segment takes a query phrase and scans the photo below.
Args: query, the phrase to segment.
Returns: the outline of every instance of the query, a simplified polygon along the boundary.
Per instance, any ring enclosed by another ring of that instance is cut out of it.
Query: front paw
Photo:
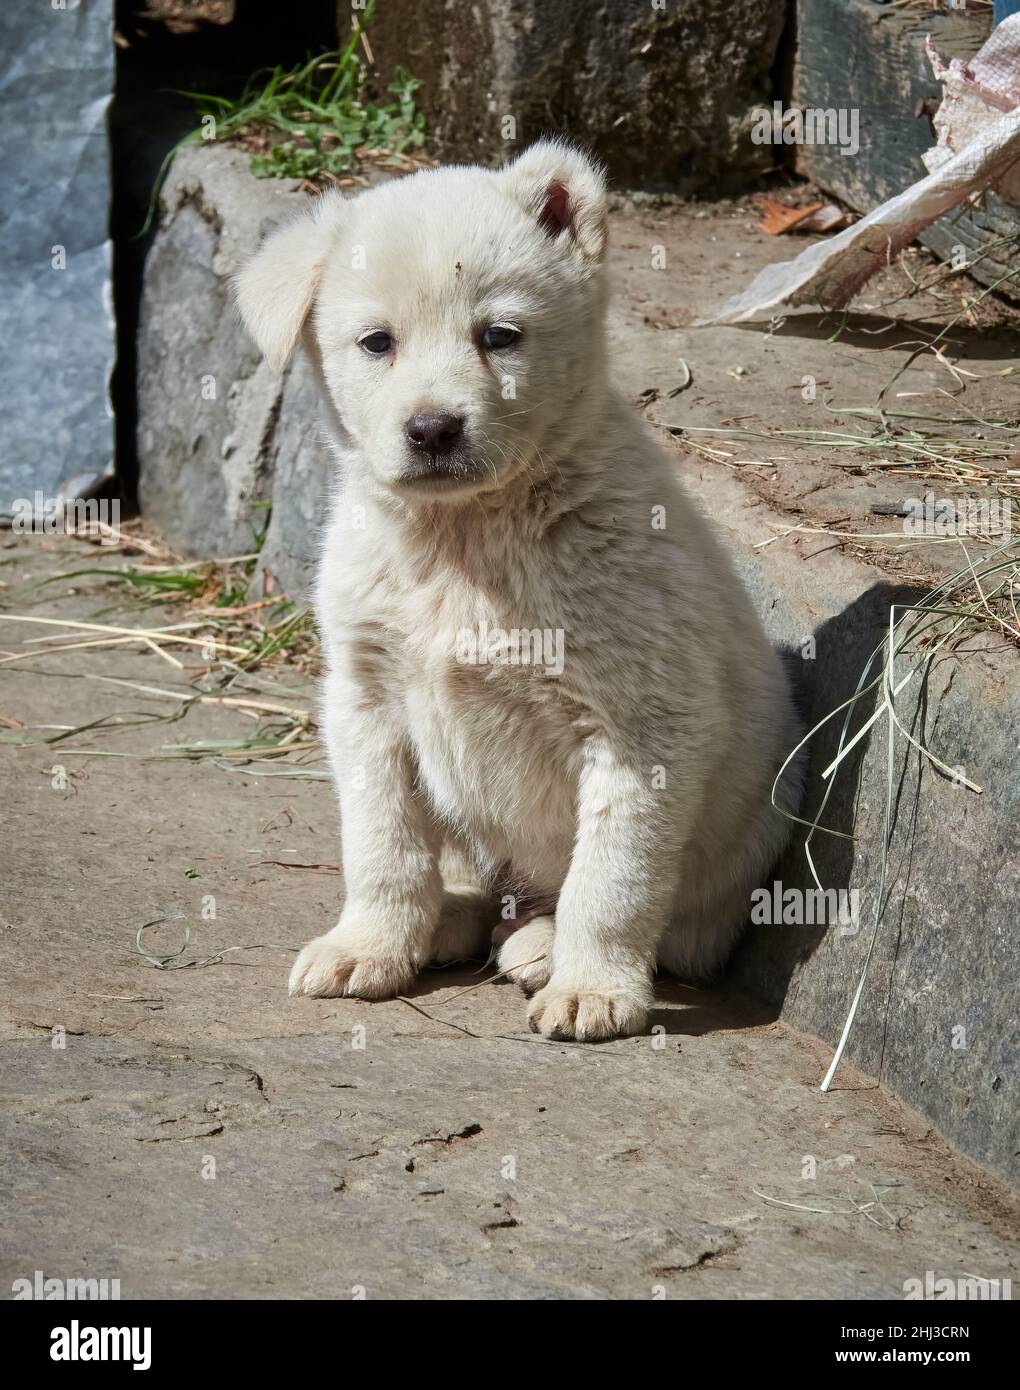
[[[529,1030],[552,1040],[575,1040],[581,1042],[593,1042],[644,1031],[647,1019],[647,1001],[635,993],[615,990],[575,990],[558,987],[554,978],[532,998],[528,1013]]]
[[[290,973],[289,992],[291,996],[333,997],[342,996],[373,1000],[393,997],[409,987],[417,975],[418,965],[404,955],[397,955],[355,944],[345,935],[331,932],[310,942],[301,950]]]

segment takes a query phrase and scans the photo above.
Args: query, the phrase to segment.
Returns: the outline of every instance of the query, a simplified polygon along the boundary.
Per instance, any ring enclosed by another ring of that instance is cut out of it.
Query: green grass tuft
[[[315,57],[288,72],[279,66],[256,71],[237,100],[209,94],[183,92],[197,104],[202,123],[174,146],[164,160],[154,185],[145,222],[137,236],[146,235],[155,215],[159,192],[176,152],[185,145],[212,138],[221,142],[259,135],[264,148],[252,156],[251,169],[257,178],[276,177],[327,181],[353,174],[368,155],[384,163],[404,166],[403,154],[422,146],[425,136],[424,115],[417,109],[415,95],[422,83],[400,66],[385,93],[393,99],[379,103],[369,98],[369,68],[362,54],[363,36],[374,12],[375,0],[370,1],[345,48]]]

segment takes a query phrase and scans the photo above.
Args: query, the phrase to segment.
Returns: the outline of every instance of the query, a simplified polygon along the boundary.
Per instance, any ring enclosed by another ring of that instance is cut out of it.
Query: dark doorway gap
[[[179,139],[198,124],[197,107],[184,93],[195,91],[236,98],[256,69],[278,65],[290,69],[310,55],[337,46],[336,0],[303,0],[297,4],[284,4],[277,0],[256,0],[175,6],[163,1],[115,0],[115,29],[117,37],[115,90],[109,117],[112,191],[110,233],[113,244],[113,291],[117,330],[117,357],[110,388],[115,421],[115,476],[112,491],[129,511],[137,506],[137,338],[145,257],[155,230],[138,239],[162,160]],[[235,11],[230,23],[213,23],[196,18],[193,25],[173,21],[173,29],[161,16],[171,12],[213,15]]]

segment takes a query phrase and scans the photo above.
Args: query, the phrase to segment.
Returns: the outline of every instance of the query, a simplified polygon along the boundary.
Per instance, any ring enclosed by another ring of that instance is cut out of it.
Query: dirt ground
[[[893,514],[909,498],[990,498],[1004,493],[1020,506],[1020,306],[993,295],[915,246],[865,286],[850,311],[824,314],[801,310],[739,325],[698,326],[769,262],[791,259],[816,238],[763,235],[757,199],[750,197],[716,205],[647,206],[624,197],[612,230],[611,263],[616,291],[611,310],[617,376],[651,423],[669,430],[683,447],[679,467],[697,492],[702,478],[722,470],[738,475],[749,501],[782,513],[786,524],[856,534],[902,530],[902,518]],[[845,551],[903,580],[932,580],[960,567],[959,547],[881,545],[849,539]],[[923,444],[936,458],[864,439],[886,433],[906,441],[913,431],[930,432]],[[793,552],[809,553],[834,542],[810,533],[785,542]],[[964,456],[948,440],[988,452],[970,467],[949,462]],[[840,448],[807,433],[854,434]],[[799,189],[785,195],[798,205],[814,199]]]
[[[651,1035],[594,1047],[548,1042],[527,1033],[521,995],[487,978],[472,965],[425,973],[412,997],[380,1004],[287,998],[290,953],[334,920],[341,900],[333,793],[314,749],[278,761],[189,756],[167,745],[249,737],[259,724],[240,706],[180,702],[179,695],[226,692],[200,652],[173,647],[180,670],[140,643],[65,651],[33,640],[59,630],[0,620],[0,688],[4,762],[2,1080],[4,1226],[2,1276],[118,1277],[126,1297],[612,1298],[900,1298],[908,1278],[1011,1275],[1016,1272],[1020,1211],[1015,1195],[948,1148],[924,1121],[848,1067],[825,1096],[817,1088],[832,1053],[725,983],[713,992],[661,981]],[[707,208],[621,206],[613,216],[614,349],[621,381],[652,423],[686,429],[727,421],[812,428],[825,406],[802,399],[802,378],[810,373],[840,405],[872,401],[924,329],[930,336],[960,309],[960,292],[906,301],[903,325],[878,335],[867,309],[844,325],[813,315],[786,325],[694,330],[689,324],[797,244],[762,237],[748,202]],[[704,434],[676,443],[678,466],[696,490],[723,469],[740,480],[742,506],[806,525],[861,532],[925,483],[870,467],[867,454]],[[99,573],[39,583],[89,566],[118,571],[148,559],[68,538],[0,536],[0,619],[23,615],[152,627],[189,620],[186,605],[131,602]],[[1017,411],[1014,378],[1016,314],[987,300],[953,334],[953,360],[988,379],[966,379],[965,406],[935,394],[960,382],[928,351],[894,389],[924,392],[927,406],[987,421]],[[314,672],[278,659],[232,681],[228,696],[313,709]],[[930,551],[897,553],[810,534],[776,542],[809,555],[830,543],[896,571],[938,573]],[[894,268],[862,297],[877,305],[911,288]],[[691,442],[734,453],[727,459],[682,447]],[[651,248],[665,245],[667,269],[652,269]],[[918,255],[914,271],[938,272]]]

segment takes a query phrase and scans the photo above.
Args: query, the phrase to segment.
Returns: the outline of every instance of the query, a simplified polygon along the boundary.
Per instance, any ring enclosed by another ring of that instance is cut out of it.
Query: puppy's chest
[[[422,774],[436,799],[451,814],[516,820],[535,811],[537,802],[560,797],[573,784],[575,763],[581,747],[577,705],[567,687],[565,637],[547,613],[527,616],[513,605],[469,595],[444,594],[415,625],[403,628],[402,655],[408,722]]]

